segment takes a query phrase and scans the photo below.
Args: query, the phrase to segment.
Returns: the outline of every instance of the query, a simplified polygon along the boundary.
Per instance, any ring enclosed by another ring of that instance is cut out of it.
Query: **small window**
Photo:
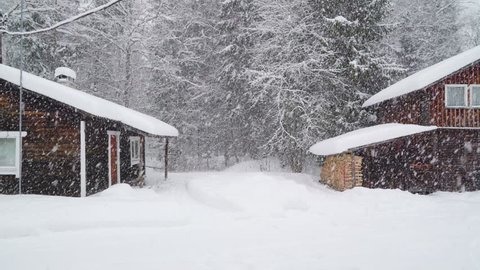
[[[470,92],[471,90],[471,106],[474,107],[480,107],[480,85],[471,85]]]
[[[130,148],[131,164],[132,166],[136,164],[140,163],[140,152],[141,154],[140,147],[140,137],[130,137]]]
[[[18,177],[19,173],[19,150],[20,152],[19,145],[20,147],[19,140],[19,136],[18,132],[12,131],[0,131],[0,175],[14,175]],[[22,133],[22,136],[25,136],[26,133]]]
[[[446,107],[452,107],[456,108],[461,107],[467,107],[467,97],[466,93],[467,87],[466,85],[446,85]]]

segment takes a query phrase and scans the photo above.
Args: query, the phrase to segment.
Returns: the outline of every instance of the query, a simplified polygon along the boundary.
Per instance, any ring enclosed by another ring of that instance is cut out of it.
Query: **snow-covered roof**
[[[23,87],[31,91],[53,99],[93,115],[121,122],[125,124],[154,136],[178,136],[178,130],[172,126],[155,118],[112,102],[72,88],[68,86],[51,81],[23,71]],[[6,65],[0,64],[0,78],[17,85],[20,85],[20,70]]]
[[[422,70],[388,87],[369,98],[363,105],[364,108],[387,100],[407,94],[414,91],[419,90],[431,85],[453,73],[471,64],[480,60],[480,45],[471,49],[433,65]]]
[[[424,126],[408,124],[388,123],[360,129],[335,137],[319,142],[311,147],[308,151],[316,155],[325,155],[323,156],[338,154],[360,147],[391,140],[397,138],[437,129],[437,126]]]

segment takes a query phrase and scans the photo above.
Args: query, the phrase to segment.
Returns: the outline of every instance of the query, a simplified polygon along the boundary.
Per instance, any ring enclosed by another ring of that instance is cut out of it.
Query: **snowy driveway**
[[[124,185],[118,185],[98,195],[85,198],[71,198],[36,196],[0,196],[0,269],[62,269],[176,269],[180,270],[197,269],[369,269],[480,269],[480,193],[439,193],[428,196],[420,196],[398,191],[357,189],[341,193],[329,190],[315,183],[313,178],[307,175],[290,174],[225,172],[221,173],[205,173],[173,174],[171,180],[153,189],[136,190]]]

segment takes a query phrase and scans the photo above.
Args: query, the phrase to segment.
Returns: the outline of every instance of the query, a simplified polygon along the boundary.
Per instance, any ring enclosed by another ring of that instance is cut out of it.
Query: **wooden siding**
[[[435,125],[441,127],[480,127],[480,108],[445,108],[445,84],[480,84],[480,61],[449,76],[433,85],[421,90],[415,91],[409,94],[383,102],[376,106],[377,115],[379,123],[398,123],[428,125]]]
[[[28,194],[38,194],[79,196],[80,180],[80,152],[79,114],[70,108],[43,96],[25,90],[24,94],[25,114],[23,124],[23,130],[27,132],[27,136],[23,138],[23,157],[22,192]],[[18,89],[9,83],[0,80],[0,131],[13,131],[18,130]],[[0,176],[0,193],[18,193],[18,181],[12,176]]]
[[[357,151],[356,154],[363,156],[363,186],[371,188],[397,188],[414,192],[428,193],[436,191],[459,191],[464,190],[468,191],[480,189],[480,161],[478,157],[480,153],[480,130],[454,129],[440,129],[438,130],[405,137]]]
[[[145,168],[145,137],[142,135],[132,131],[124,129],[123,134],[126,136],[121,136],[121,164],[122,182],[124,182],[134,186],[144,186]],[[137,164],[131,165],[130,148],[130,143],[129,136],[136,136],[140,137],[140,146],[141,150],[140,157],[140,162]]]
[[[125,126],[111,120],[95,117],[88,117],[86,120],[86,148],[87,170],[87,195],[91,195],[108,188],[108,140],[107,131],[120,131],[120,177],[122,183],[127,183],[131,185],[144,185],[144,154],[141,154],[141,163],[131,166],[130,155],[130,147],[129,136],[139,136],[141,139],[141,148],[144,153],[144,136],[136,132],[126,129]]]
[[[353,154],[342,154],[327,157],[323,164],[321,172],[321,182],[331,187],[336,190],[342,191],[358,186],[362,186],[362,157],[356,156],[351,155]]]
[[[145,142],[143,133],[130,128],[118,122],[93,116],[51,99],[29,91],[24,91],[25,115],[24,113],[23,129],[27,134],[23,141],[23,174],[22,189],[23,193],[72,196],[80,196],[80,121],[86,121],[86,146],[87,196],[108,188],[108,141],[107,130],[121,131],[120,144],[120,170],[122,182],[134,185],[143,185],[144,173]],[[13,131],[18,130],[18,88],[10,83],[0,80],[0,131]],[[130,160],[130,147],[129,136],[137,136],[141,138],[142,159],[140,163],[132,166]],[[18,180],[12,175],[0,175],[0,193],[7,194],[18,193]]]
[[[392,123],[415,124],[427,124],[421,122],[429,122],[429,119],[422,121],[421,117],[422,115],[422,102],[428,102],[425,92],[421,91],[417,91],[407,95],[381,103],[376,111],[379,123]]]
[[[431,87],[426,90],[431,101],[431,110],[432,118],[430,123],[440,127],[480,127],[480,108],[445,108],[445,84],[480,84],[480,64],[476,64],[450,76],[441,82]],[[470,100],[470,95],[467,99]]]

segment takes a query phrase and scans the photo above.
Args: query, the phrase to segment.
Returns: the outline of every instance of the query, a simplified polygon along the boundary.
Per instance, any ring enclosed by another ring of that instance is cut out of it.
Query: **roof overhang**
[[[91,115],[119,122],[136,129],[157,137],[177,137],[179,133],[176,128],[164,122],[153,117],[115,103],[70,87],[65,85],[54,82],[26,72],[23,72],[22,86],[29,91],[42,95],[85,112]],[[0,78],[18,86],[20,85],[20,70],[6,65],[0,64]]]
[[[343,134],[317,143],[310,148],[308,151],[316,155],[325,156],[333,155],[355,150],[359,148],[392,140],[398,138],[429,131],[435,130],[439,127],[433,126],[426,126],[407,124],[389,123],[391,124],[383,124],[360,129]]]

